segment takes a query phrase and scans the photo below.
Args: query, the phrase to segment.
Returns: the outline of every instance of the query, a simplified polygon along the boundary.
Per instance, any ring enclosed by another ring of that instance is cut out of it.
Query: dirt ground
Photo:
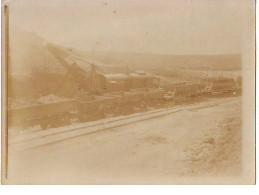
[[[242,141],[241,118],[242,104],[241,97],[230,97],[232,98],[216,99],[212,101],[216,102],[220,100],[217,106],[207,107],[205,102],[201,102],[199,109],[191,109],[151,119],[130,124],[104,131],[84,136],[79,137],[38,148],[28,150],[18,153],[9,154],[9,169],[8,176],[11,183],[25,183],[30,184],[39,183],[80,184],[101,183],[105,184],[110,183],[148,183],[162,179],[169,181],[174,178],[183,177],[197,177],[210,176],[217,177],[224,176],[231,177],[240,175],[242,171],[242,166],[241,162],[242,156]]]

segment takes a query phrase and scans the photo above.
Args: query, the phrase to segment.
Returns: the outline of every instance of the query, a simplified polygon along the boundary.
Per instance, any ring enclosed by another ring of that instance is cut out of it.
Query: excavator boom
[[[84,89],[86,91],[90,91],[88,90],[92,87],[88,85],[87,86],[87,81],[89,78],[89,73],[88,73],[77,65],[77,63],[69,58],[68,54],[67,54],[60,48],[50,43],[48,43],[47,42],[46,47],[48,50],[59,62],[67,71],[80,86],[79,87]]]

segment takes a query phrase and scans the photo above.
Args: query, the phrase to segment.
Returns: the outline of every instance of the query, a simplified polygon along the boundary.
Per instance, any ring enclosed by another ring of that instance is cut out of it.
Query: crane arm
[[[83,89],[87,91],[89,90],[89,86],[86,84],[88,77],[88,76],[87,72],[80,68],[75,62],[68,58],[68,55],[58,47],[52,44],[48,43],[47,42],[46,47],[49,51],[60,63],[68,72],[78,83]]]

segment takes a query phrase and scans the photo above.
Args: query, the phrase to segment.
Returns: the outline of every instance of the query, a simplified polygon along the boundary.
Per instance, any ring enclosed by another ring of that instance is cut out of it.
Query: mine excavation
[[[216,175],[228,174],[233,175],[240,174],[235,170],[241,170],[241,144],[242,88],[241,55],[173,55],[92,51],[85,51],[80,48],[67,46],[47,40],[34,33],[26,32],[18,28],[13,27],[11,32],[18,36],[12,36],[10,47],[10,61],[8,83],[8,108],[7,112],[8,128],[8,176],[11,180],[17,177],[17,184],[25,177],[32,182],[44,183],[46,178],[53,178],[52,183],[58,182],[62,176],[66,184],[74,181],[72,175],[76,174],[80,179],[80,183],[86,183],[85,178],[89,179],[89,183],[96,183],[89,178],[100,178],[110,181],[110,173],[121,178],[131,177],[136,178],[159,176],[172,178],[176,176],[209,174]],[[212,171],[218,166],[216,174]]]
[[[47,73],[40,75],[48,81],[54,80],[55,82],[42,87],[40,83],[33,83],[34,87],[41,89],[40,97],[36,98],[24,99],[22,103],[19,98],[10,97],[8,113],[8,120],[11,127],[20,127],[9,134],[19,134],[21,130],[24,130],[38,126],[38,130],[43,130],[70,125],[73,123],[80,123],[99,120],[104,118],[120,116],[124,116],[136,113],[144,113],[152,110],[164,108],[170,108],[179,105],[189,104],[203,98],[228,95],[233,96],[240,94],[241,87],[239,83],[232,78],[222,75],[211,77],[207,76],[200,79],[194,83],[182,82],[175,83],[166,81],[159,77],[161,75],[138,70],[130,70],[126,65],[124,73],[105,73],[98,65],[71,53],[71,50],[51,43],[46,43],[44,46],[45,58],[51,59],[64,68],[66,72],[63,78],[52,73]]]
[[[5,19],[3,37],[2,76],[2,173],[5,184],[102,184],[146,185],[175,184],[245,184],[254,182],[254,118],[254,67],[254,24],[253,7],[243,2],[222,2],[206,1],[198,2],[173,0],[157,1],[80,1],[35,2],[30,0],[23,0],[24,3],[13,1],[3,8]]]

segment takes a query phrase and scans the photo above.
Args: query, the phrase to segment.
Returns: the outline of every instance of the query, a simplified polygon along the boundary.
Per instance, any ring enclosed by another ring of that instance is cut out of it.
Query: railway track
[[[215,101],[210,101],[202,104],[198,104],[181,106],[170,108],[151,111],[144,113],[137,113],[132,115],[102,119],[102,120],[69,126],[67,127],[62,127],[54,129],[49,129],[44,131],[40,131],[28,133],[20,136],[11,138],[9,142],[10,143],[9,147],[10,153],[43,146],[63,141],[85,135],[99,132],[126,125],[137,122],[148,120],[166,115],[184,111],[193,111],[201,109],[209,108],[210,107],[217,106],[220,104],[226,104],[233,101],[233,98],[229,99],[230,100],[223,99]]]

